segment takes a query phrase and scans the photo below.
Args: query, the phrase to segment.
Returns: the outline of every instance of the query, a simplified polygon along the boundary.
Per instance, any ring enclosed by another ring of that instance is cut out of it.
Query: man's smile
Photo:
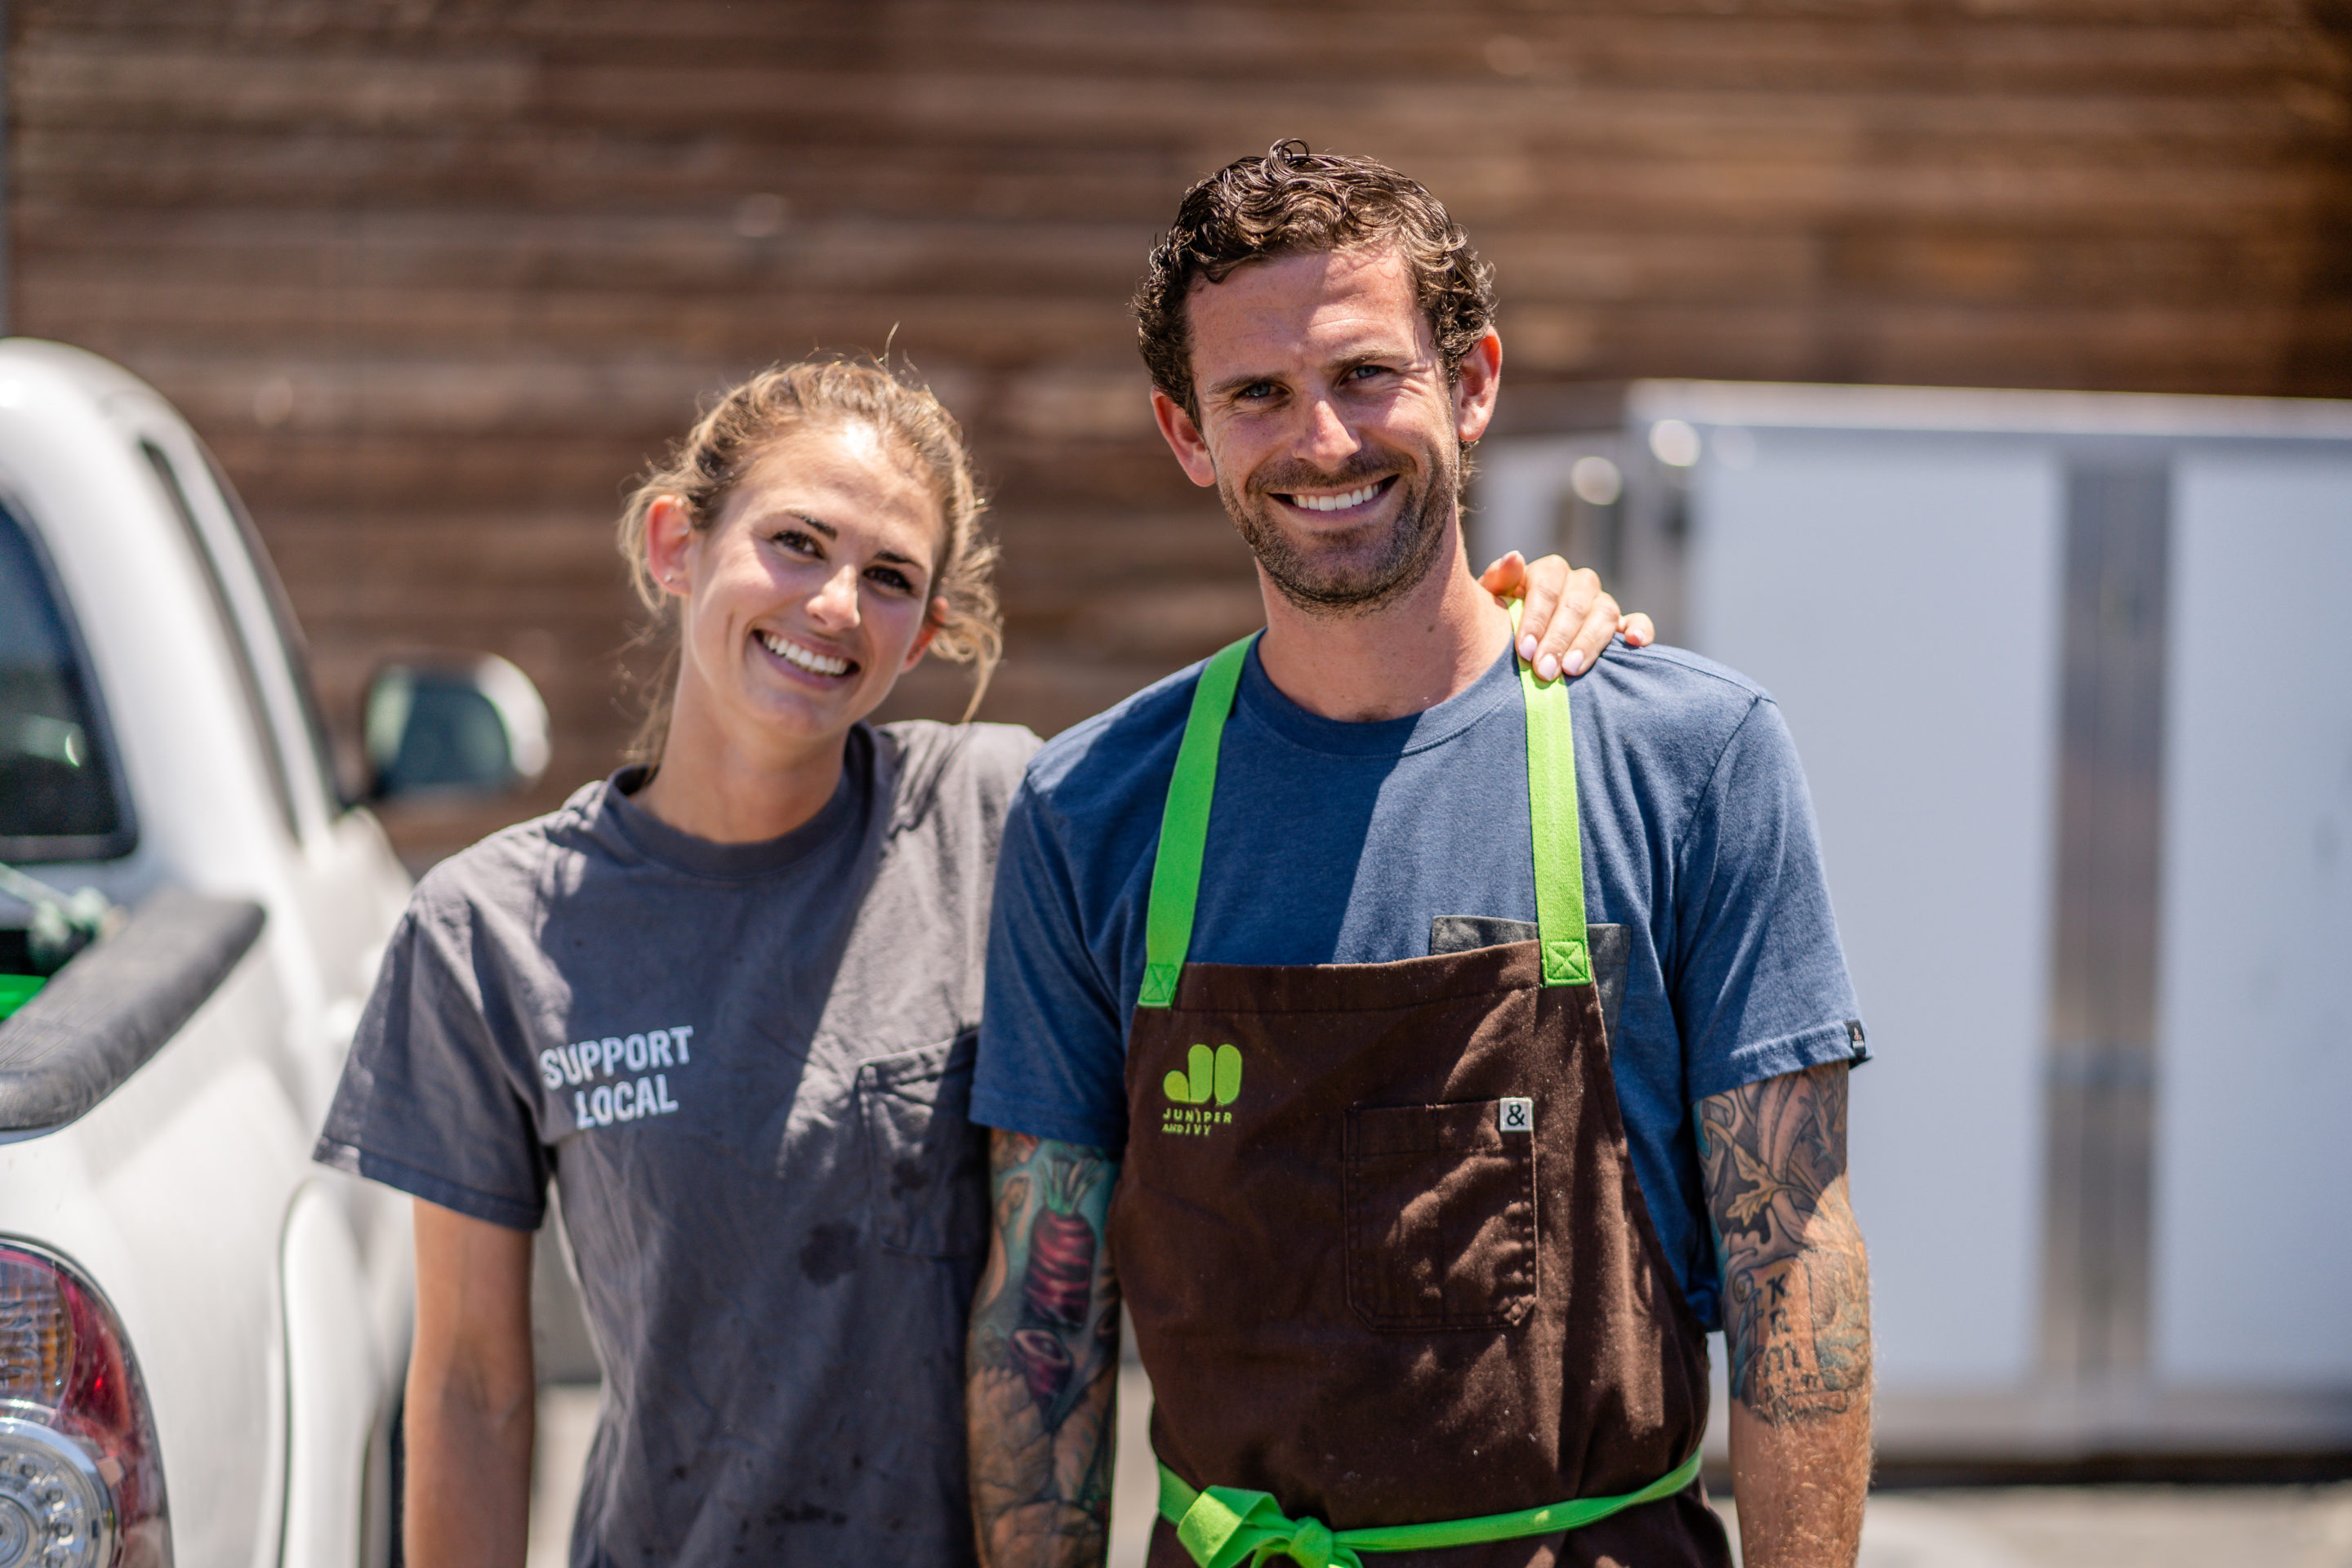
[[[1325,514],[1353,510],[1368,507],[1386,493],[1395,483],[1397,476],[1391,475],[1343,491],[1312,492],[1304,491],[1273,492],[1275,499],[1294,509]]]

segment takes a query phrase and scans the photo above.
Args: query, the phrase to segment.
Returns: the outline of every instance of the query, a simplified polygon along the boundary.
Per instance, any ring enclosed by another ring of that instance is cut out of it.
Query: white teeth
[[[852,666],[848,660],[824,656],[775,635],[762,632],[759,638],[770,652],[798,667],[814,673],[835,676],[845,674]]]
[[[1329,511],[1344,510],[1369,500],[1378,492],[1381,484],[1377,482],[1339,496],[1322,497],[1294,495],[1289,498],[1292,504],[1305,510]]]

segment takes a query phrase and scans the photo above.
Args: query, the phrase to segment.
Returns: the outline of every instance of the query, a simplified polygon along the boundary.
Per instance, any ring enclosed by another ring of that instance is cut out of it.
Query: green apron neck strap
[[[1223,725],[1232,706],[1254,634],[1222,649],[1206,662],[1197,683],[1165,803],[1148,904],[1146,968],[1138,1005],[1156,1008],[1170,1007],[1190,944]]]
[[[1585,908],[1573,732],[1568,679],[1540,681],[1532,668],[1522,660],[1517,666],[1525,708],[1536,895],[1545,986],[1588,984],[1592,979]],[[1515,631],[1520,606],[1515,602],[1512,610]]]
[[[1229,714],[1255,633],[1212,656],[1198,679],[1167,795],[1148,903],[1146,968],[1138,1000],[1139,1007],[1170,1007],[1190,945],[1224,721]],[[1568,680],[1539,681],[1529,665],[1517,665],[1525,708],[1538,921],[1544,985],[1583,985],[1592,981],[1586,921],[1571,714]]]

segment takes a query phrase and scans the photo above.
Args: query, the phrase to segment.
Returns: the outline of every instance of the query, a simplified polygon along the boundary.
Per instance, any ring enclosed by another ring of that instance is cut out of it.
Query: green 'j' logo
[[[1188,1053],[1188,1071],[1171,1071],[1165,1076],[1163,1086],[1168,1099],[1179,1104],[1200,1106],[1213,1101],[1219,1107],[1231,1105],[1239,1096],[1244,1065],[1241,1053],[1233,1044],[1223,1044],[1213,1049],[1205,1044],[1195,1044]]]

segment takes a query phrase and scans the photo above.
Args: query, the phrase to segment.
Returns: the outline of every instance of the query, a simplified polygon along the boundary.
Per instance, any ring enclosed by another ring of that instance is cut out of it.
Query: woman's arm
[[[414,1204],[418,1306],[406,1386],[404,1542],[407,1560],[436,1568],[520,1568],[526,1555],[535,1404],[530,1307],[531,1235],[461,1215],[420,1199]]]

